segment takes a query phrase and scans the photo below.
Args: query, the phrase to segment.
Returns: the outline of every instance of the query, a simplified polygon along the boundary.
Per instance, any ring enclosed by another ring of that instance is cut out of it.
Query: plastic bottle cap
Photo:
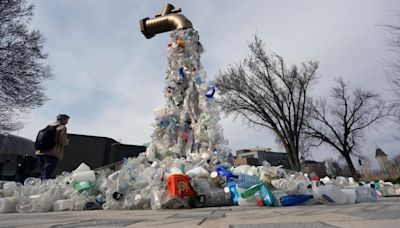
[[[224,187],[224,192],[228,194],[229,193],[230,193],[229,187]]]
[[[257,206],[263,206],[264,204],[263,200],[261,198],[258,202],[257,200]]]
[[[218,173],[215,171],[213,171],[212,173],[211,171],[210,178],[215,179],[218,177]]]

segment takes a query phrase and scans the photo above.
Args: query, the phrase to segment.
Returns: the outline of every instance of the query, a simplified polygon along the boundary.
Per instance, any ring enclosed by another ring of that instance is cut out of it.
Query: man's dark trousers
[[[41,179],[50,179],[53,173],[56,168],[58,162],[58,158],[53,156],[45,155],[42,155],[38,156],[40,163],[41,175]]]

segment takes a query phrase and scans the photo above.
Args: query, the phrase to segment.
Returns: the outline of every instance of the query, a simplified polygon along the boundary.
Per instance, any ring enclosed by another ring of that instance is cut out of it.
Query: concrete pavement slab
[[[244,228],[251,227],[255,228],[262,227],[349,227],[353,228],[360,227],[400,227],[400,198],[384,198],[374,203],[365,203],[346,205],[312,205],[289,207],[258,207],[254,206],[238,207],[216,207],[210,208],[166,210],[122,210],[73,211],[38,213],[20,213],[0,214],[0,227],[170,227],[175,228],[198,227],[207,227]]]

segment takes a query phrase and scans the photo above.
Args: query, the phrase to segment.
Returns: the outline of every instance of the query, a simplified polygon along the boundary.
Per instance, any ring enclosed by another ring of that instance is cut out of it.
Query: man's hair
[[[69,119],[70,117],[66,114],[59,114],[57,117],[57,121],[59,121],[65,119]]]

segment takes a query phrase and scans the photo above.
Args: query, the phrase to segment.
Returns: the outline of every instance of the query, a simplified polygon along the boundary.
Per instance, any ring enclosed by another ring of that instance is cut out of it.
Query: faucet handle
[[[155,15],[155,17],[165,16],[165,15],[174,13],[178,13],[182,12],[181,8],[177,9],[174,9],[167,13],[163,15],[162,13],[158,14]]]

